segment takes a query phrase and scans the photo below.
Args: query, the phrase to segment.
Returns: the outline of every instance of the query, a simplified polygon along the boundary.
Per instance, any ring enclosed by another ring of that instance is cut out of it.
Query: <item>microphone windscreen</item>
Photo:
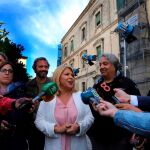
[[[94,88],[89,87],[87,90],[81,93],[81,98],[83,102],[83,103],[88,104],[93,103],[93,102],[97,104],[99,103],[101,98],[100,97]]]
[[[56,94],[57,90],[58,92],[58,87],[56,83],[54,82],[50,82],[45,84],[42,86],[42,92],[46,92],[44,93],[49,96],[54,96],[52,95]]]

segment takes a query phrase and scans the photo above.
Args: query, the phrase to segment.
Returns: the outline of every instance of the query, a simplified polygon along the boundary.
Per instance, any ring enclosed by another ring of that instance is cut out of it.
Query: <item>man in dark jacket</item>
[[[34,62],[32,67],[35,73],[36,73],[36,77],[32,80],[27,83],[26,90],[26,96],[30,98],[34,98],[36,96],[41,92],[42,88],[42,86],[46,83],[51,82],[51,79],[47,77],[49,66],[50,66],[46,58],[44,57],[38,57],[40,58],[36,58]],[[30,150],[43,150],[44,148],[44,135],[36,128],[34,124],[34,120],[36,115],[36,112],[38,108],[38,104],[37,107],[34,113],[34,117],[33,121],[29,130],[29,144]]]

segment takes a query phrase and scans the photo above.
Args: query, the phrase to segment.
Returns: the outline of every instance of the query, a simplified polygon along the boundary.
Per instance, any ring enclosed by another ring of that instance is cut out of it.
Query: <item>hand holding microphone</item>
[[[94,88],[89,87],[87,90],[81,93],[81,98],[84,104],[92,104],[93,109],[98,112],[99,112],[99,113],[104,111],[105,112],[107,110],[104,106],[106,106],[106,104],[103,106],[103,101],[101,97],[99,95]],[[115,102],[116,104],[120,103],[118,99],[114,96],[112,96],[112,98]],[[113,106],[112,103],[111,105]],[[101,108],[103,109],[100,109]]]
[[[97,109],[96,110],[101,116],[112,117],[113,118],[115,114],[118,110],[112,103],[102,100],[101,101],[101,102],[98,106],[97,104]]]
[[[44,96],[54,96],[58,90],[58,87],[56,83],[54,82],[50,82],[45,84],[42,86],[42,92],[40,93],[34,98],[32,100],[33,104],[35,101],[41,101],[41,98]]]
[[[58,87],[56,83],[54,82],[50,82],[45,84],[44,84],[42,88],[42,92],[40,93],[34,98],[30,101],[25,101],[20,105],[19,109],[25,109],[26,110],[27,109],[28,110],[32,107],[33,103],[40,102],[43,96],[48,97],[50,98],[54,96],[58,90]],[[47,101],[47,99],[44,100]]]

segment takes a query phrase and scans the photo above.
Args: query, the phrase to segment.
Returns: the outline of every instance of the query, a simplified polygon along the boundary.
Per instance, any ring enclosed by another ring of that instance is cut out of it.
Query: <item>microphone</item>
[[[81,98],[84,104],[89,104],[94,103],[99,104],[100,102],[101,97],[100,97],[94,88],[89,87],[87,90],[81,93]]]
[[[119,104],[121,102],[114,96],[112,96],[112,98],[116,104]]]
[[[30,101],[26,101],[20,105],[19,109],[21,110],[21,109],[25,110],[29,110],[32,106],[32,104],[36,101],[41,101],[42,96],[53,96],[58,91],[58,87],[56,83],[54,82],[50,82],[45,84],[42,86],[42,92],[40,93],[34,98]]]
[[[13,95],[14,90],[19,88],[20,87],[24,85],[24,83],[22,82],[16,82],[14,83],[9,85],[8,88],[8,92],[7,92],[2,96],[7,97],[9,97],[12,93]]]
[[[58,87],[56,83],[54,82],[50,82],[45,84],[42,86],[42,92],[40,93],[34,98],[32,100],[33,104],[35,101],[40,101],[41,97],[45,95],[48,96],[52,96],[58,91]]]
[[[93,103],[99,104],[100,102],[101,97],[99,95],[94,88],[89,87],[87,90],[81,93],[81,98],[84,104],[88,104]],[[112,99],[115,103],[115,104],[119,104],[121,102],[114,96],[111,97]]]

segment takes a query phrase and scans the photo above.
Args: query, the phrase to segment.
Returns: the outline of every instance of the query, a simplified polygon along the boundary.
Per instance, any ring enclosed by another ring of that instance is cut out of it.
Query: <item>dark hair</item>
[[[4,67],[2,66],[9,65],[10,65],[14,71],[14,66],[11,62],[7,61],[3,63],[0,65],[0,70]]]
[[[2,56],[7,62],[8,59],[6,55],[2,52],[0,52],[0,56]]]
[[[38,61],[43,60],[47,62],[49,68],[49,65],[50,67],[48,60],[44,57],[40,57],[35,59],[32,67],[35,72],[36,70],[36,66]]]

